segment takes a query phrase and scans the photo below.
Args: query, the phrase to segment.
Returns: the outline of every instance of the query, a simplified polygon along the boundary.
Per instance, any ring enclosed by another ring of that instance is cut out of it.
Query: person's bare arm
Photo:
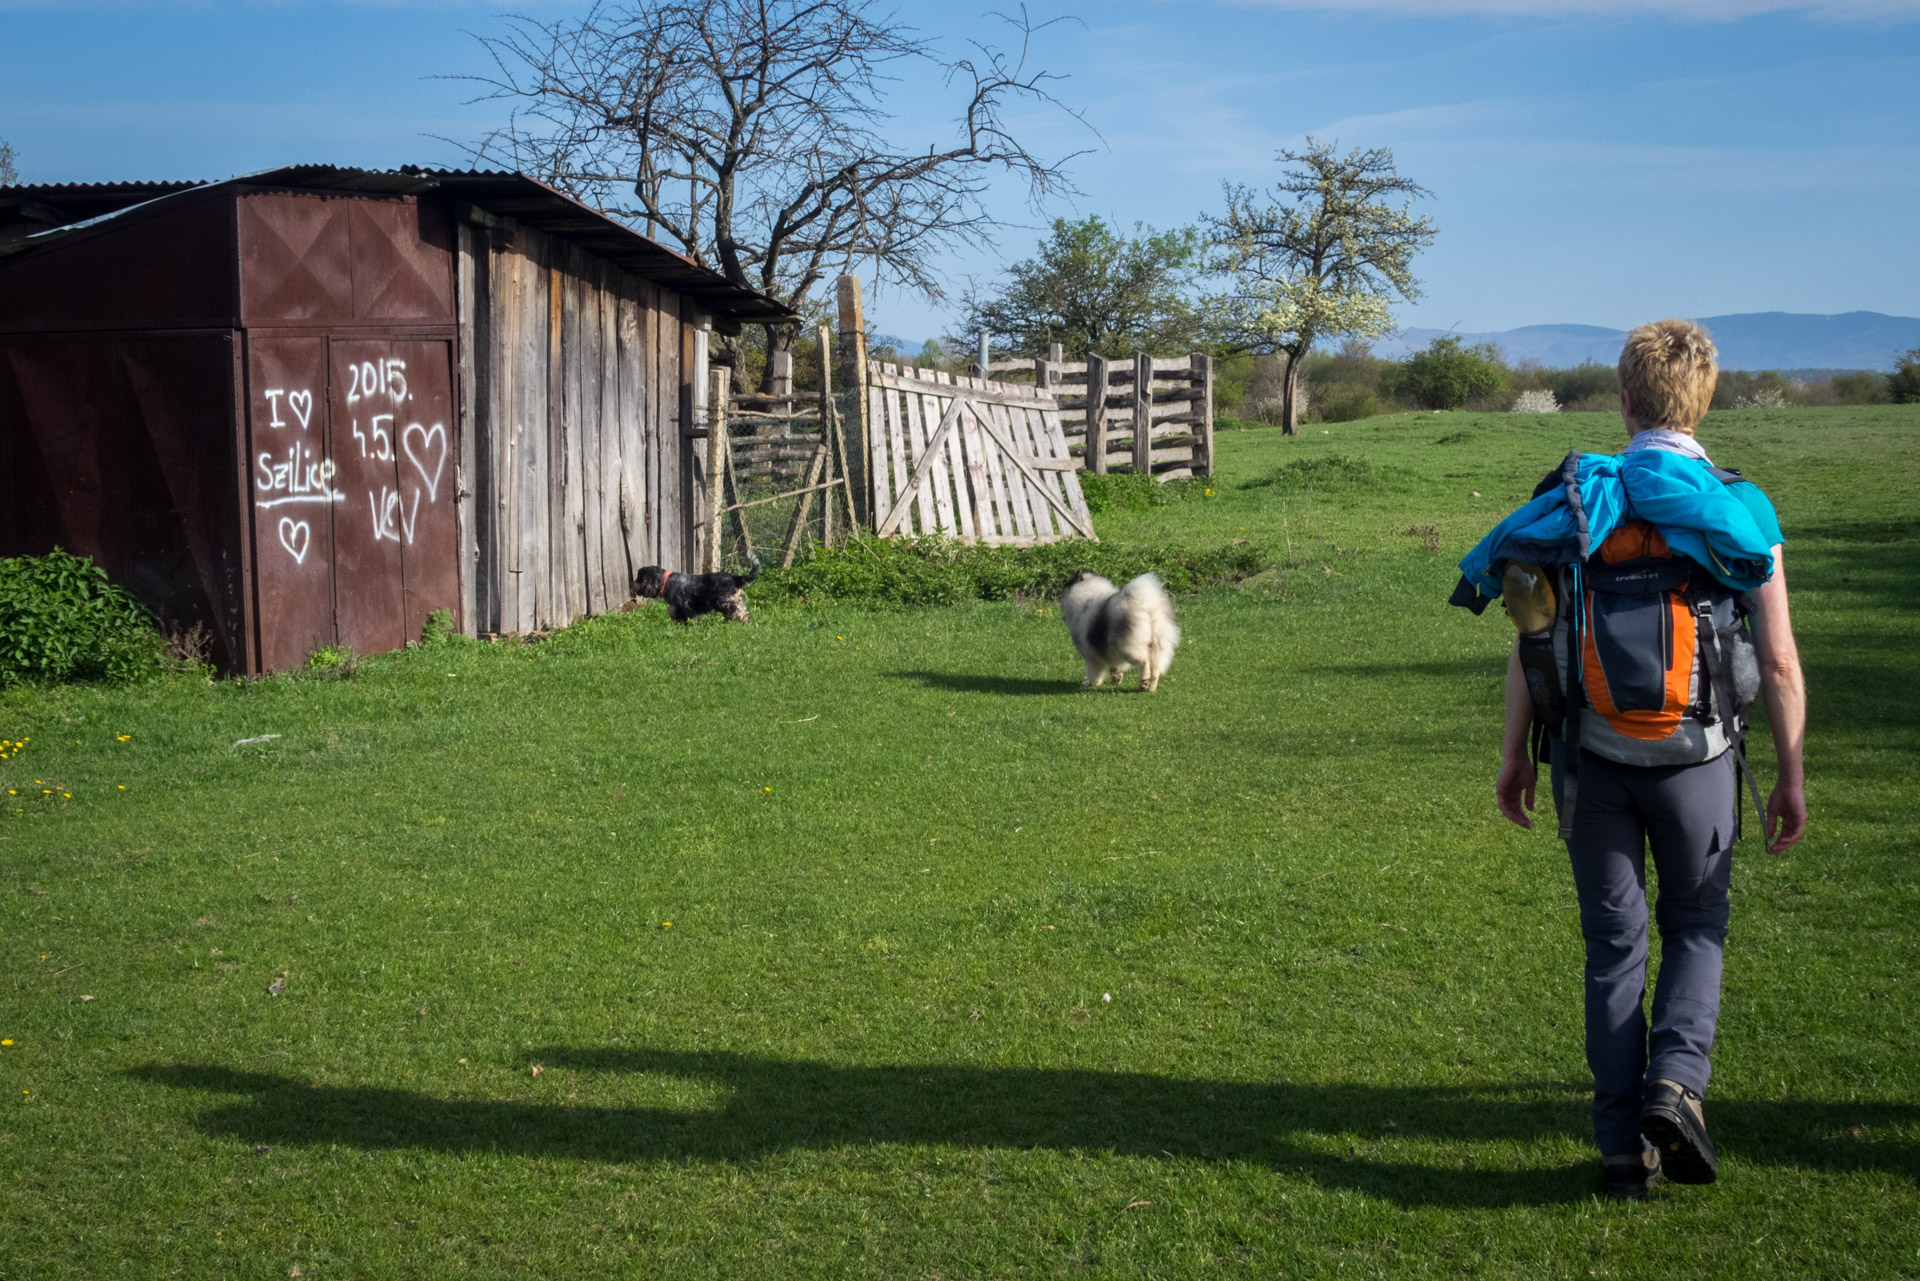
[[[1531,697],[1518,656],[1517,641],[1510,658],[1505,681],[1505,713],[1501,766],[1496,785],[1496,800],[1501,814],[1523,828],[1531,829],[1532,821],[1528,813],[1534,805],[1538,772],[1528,757],[1527,741],[1534,710]]]
[[[1773,546],[1774,574],[1753,595],[1755,607],[1753,628],[1761,679],[1761,691],[1776,752],[1779,773],[1767,805],[1766,834],[1771,852],[1783,852],[1803,838],[1807,821],[1803,758],[1806,700],[1804,680],[1790,620],[1787,586],[1781,546]]]

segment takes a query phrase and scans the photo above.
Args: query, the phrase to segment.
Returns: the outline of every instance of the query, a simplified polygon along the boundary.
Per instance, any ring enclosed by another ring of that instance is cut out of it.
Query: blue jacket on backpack
[[[1773,575],[1771,544],[1746,505],[1727,491],[1729,478],[1738,479],[1698,460],[1657,448],[1620,455],[1569,453],[1561,468],[1560,483],[1503,519],[1460,563],[1462,578],[1450,601],[1479,613],[1501,592],[1501,575],[1508,558],[1543,566],[1583,561],[1624,521],[1642,519],[1654,525],[1674,553],[1696,562],[1733,591],[1752,591]]]

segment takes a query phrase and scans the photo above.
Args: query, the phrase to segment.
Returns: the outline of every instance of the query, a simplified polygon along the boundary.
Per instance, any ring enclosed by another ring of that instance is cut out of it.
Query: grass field
[[[1701,433],[1721,464],[1746,468],[1778,501],[1811,695],[1809,839],[1785,857],[1742,844],[1710,1120],[1723,1155],[1723,1182],[1626,1207],[1599,1201],[1580,1038],[1580,936],[1560,845],[1501,823],[1491,806],[1506,621],[1445,608],[1455,560],[1570,446],[1618,448],[1617,418],[1426,415],[1348,423],[1290,441],[1270,432],[1223,433],[1213,496],[1103,518],[1106,542],[1259,547],[1273,569],[1178,600],[1188,639],[1158,695],[1078,690],[1079,666],[1047,601],[886,610],[815,604],[760,609],[752,626],[672,628],[656,608],[592,622],[536,645],[455,643],[368,661],[355,677],[22,692],[0,698],[0,738],[32,740],[0,769],[14,801],[0,821],[0,1156],[0,1277],[881,1277],[1136,1276],[1887,1277],[1920,1275],[1920,646],[1920,407],[1717,414]]]

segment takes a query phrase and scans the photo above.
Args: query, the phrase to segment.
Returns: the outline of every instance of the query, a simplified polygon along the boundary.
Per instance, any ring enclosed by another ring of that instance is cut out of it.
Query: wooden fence
[[[1060,344],[1054,344],[1047,359],[976,362],[987,375],[1031,373],[1033,389],[1058,398],[1062,431],[1084,469],[1102,474],[1118,467],[1149,474],[1162,481],[1213,474],[1213,373],[1211,357],[1200,353],[1169,359],[1138,353],[1129,358],[1090,357],[1077,363],[1063,360]]]
[[[710,413],[705,474],[707,488],[700,563],[705,572],[776,552],[780,567],[790,567],[808,540],[827,546],[842,545],[851,533],[856,508],[847,465],[846,442],[831,387],[829,362],[828,382],[820,391],[794,394],[789,377],[774,394],[732,393],[729,369],[715,369],[708,403],[721,408]],[[824,328],[818,334],[825,354],[830,340]]]
[[[1038,389],[870,361],[865,380],[875,531],[880,535],[945,535],[967,542],[1023,546],[1077,537],[1096,538],[1062,426],[1058,402]]]

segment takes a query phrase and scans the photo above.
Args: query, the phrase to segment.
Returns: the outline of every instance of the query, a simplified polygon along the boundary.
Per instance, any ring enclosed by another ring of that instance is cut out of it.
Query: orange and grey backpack
[[[1672,551],[1654,524],[1634,518],[1619,525],[1584,561],[1544,568],[1509,560],[1503,595],[1520,635],[1519,654],[1536,710],[1531,742],[1536,763],[1543,757],[1548,733],[1565,741],[1561,835],[1570,836],[1581,749],[1629,766],[1673,766],[1705,762],[1731,751],[1763,817],[1758,788],[1742,754],[1749,707],[1759,692],[1759,667],[1749,624],[1750,602],[1693,561]]]

